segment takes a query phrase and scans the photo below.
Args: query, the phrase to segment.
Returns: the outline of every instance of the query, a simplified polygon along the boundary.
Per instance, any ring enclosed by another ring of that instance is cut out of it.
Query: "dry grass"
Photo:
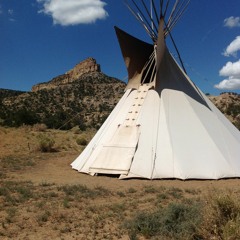
[[[25,127],[20,129],[0,128],[0,239],[167,239],[240,239],[240,208],[239,201],[240,193],[239,180],[205,181],[179,181],[175,180],[167,181],[129,180],[123,181],[109,177],[93,177],[77,173],[68,166],[85,146],[78,145],[76,140],[82,137],[89,141],[94,132],[84,133],[75,129],[69,131],[45,130],[41,132],[33,128]],[[39,134],[44,134],[55,141],[53,147],[56,151],[47,153],[39,151]]]

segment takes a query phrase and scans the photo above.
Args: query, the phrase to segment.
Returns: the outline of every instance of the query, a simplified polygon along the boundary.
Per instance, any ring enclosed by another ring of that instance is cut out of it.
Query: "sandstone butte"
[[[32,87],[32,92],[35,92],[44,89],[49,89],[56,88],[57,86],[71,83],[75,81],[84,74],[87,73],[97,72],[101,72],[101,69],[99,63],[98,65],[95,59],[90,57],[83,61],[77,64],[75,67],[64,74],[58,76],[54,78],[50,81],[49,82],[41,83],[37,84]]]

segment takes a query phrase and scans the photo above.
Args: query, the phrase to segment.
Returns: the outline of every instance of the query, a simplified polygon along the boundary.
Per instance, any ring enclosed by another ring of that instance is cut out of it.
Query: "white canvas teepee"
[[[189,78],[184,70],[178,64],[168,50],[164,39],[169,35],[172,40],[171,31],[187,7],[189,0],[176,0],[172,5],[170,14],[168,10],[171,5],[171,1],[159,0],[158,5],[156,1],[150,0],[151,9],[147,8],[147,3],[143,0],[137,2],[132,0],[132,4],[127,4],[129,9],[143,26],[152,40],[153,44],[146,43],[116,28],[116,32],[128,71],[129,79],[125,93],[113,111],[80,156],[70,165],[80,172],[93,175],[100,174],[118,174],[120,179],[129,178],[137,178],[160,179],[167,178],[190,179],[214,179],[240,177],[240,133],[208,99]],[[161,14],[156,14],[158,9]]]

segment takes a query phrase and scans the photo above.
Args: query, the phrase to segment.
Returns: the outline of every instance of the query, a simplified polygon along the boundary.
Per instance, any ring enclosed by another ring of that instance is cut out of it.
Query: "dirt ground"
[[[106,176],[92,176],[85,174],[80,173],[72,169],[70,165],[73,160],[80,154],[74,153],[68,152],[70,153],[58,154],[53,154],[52,158],[48,158],[44,160],[39,164],[30,170],[28,171],[20,171],[16,173],[10,175],[15,179],[23,181],[31,181],[37,184],[44,182],[50,183],[54,183],[59,185],[72,184],[79,184],[86,185],[89,187],[102,186],[105,188],[116,191],[129,189],[130,187],[137,188],[142,188],[143,186],[166,187],[174,187],[182,189],[198,189],[202,191],[207,191],[213,189],[211,188],[225,190],[223,189],[240,190],[240,179],[212,180],[189,180],[185,181],[179,180],[148,180],[138,179],[120,180],[117,178]]]
[[[75,132],[55,131],[46,134],[55,138],[57,147],[59,151],[51,153],[42,153],[37,150],[37,133],[26,128],[14,129],[6,129],[2,128],[0,131],[0,157],[16,155],[17,156],[21,154],[25,155],[29,155],[35,159],[36,165],[28,169],[20,170],[11,172],[10,176],[17,180],[26,181],[31,181],[37,184],[44,182],[53,183],[61,185],[68,184],[82,184],[91,187],[98,185],[114,190],[126,189],[133,186],[134,188],[151,185],[157,187],[163,186],[166,187],[174,187],[186,189],[189,188],[207,190],[212,188],[221,189],[234,189],[238,190],[240,187],[240,179],[208,180],[189,180],[185,181],[179,180],[146,180],[140,179],[120,180],[117,178],[106,176],[97,176],[93,177],[85,174],[79,173],[71,168],[70,164],[74,161],[81,151],[82,147],[77,145],[76,142],[77,135]],[[87,139],[90,140],[94,133],[91,132]]]
[[[0,127],[0,171],[1,175],[0,198],[0,239],[130,239],[125,230],[119,230],[120,222],[131,217],[135,211],[154,208],[155,198],[162,192],[166,193],[172,189],[176,189],[185,197],[192,197],[191,194],[197,197],[216,191],[222,191],[240,192],[240,179],[215,180],[190,180],[186,181],[176,180],[146,180],[140,179],[120,180],[116,178],[107,176],[91,176],[79,173],[71,168],[70,164],[80,153],[83,148],[76,143],[79,136],[84,137],[89,141],[93,134],[80,133],[75,130],[71,131],[53,131],[39,132],[27,127],[16,129]],[[43,135],[55,139],[55,151],[44,153],[39,150],[39,137]],[[80,191],[77,187],[78,196],[66,191],[67,186],[78,186],[79,184],[83,191],[93,194],[93,198],[89,198],[90,195],[80,195]],[[15,189],[8,182],[15,184]],[[27,191],[31,192],[28,197]],[[20,186],[25,189],[20,190]]]

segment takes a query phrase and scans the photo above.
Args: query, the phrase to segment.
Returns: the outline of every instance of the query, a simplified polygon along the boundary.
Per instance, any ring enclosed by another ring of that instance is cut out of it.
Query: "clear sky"
[[[0,88],[29,91],[34,84],[51,80],[55,76],[62,74],[74,67],[79,62],[89,57],[94,57],[101,66],[102,72],[110,76],[116,77],[126,81],[127,73],[114,30],[114,25],[145,41],[151,42],[141,25],[137,22],[121,0],[0,0]],[[172,32],[174,38],[179,49],[187,71],[192,80],[198,85],[203,92],[217,95],[221,92],[226,91],[240,92],[240,0],[192,0],[186,12]],[[175,52],[169,44],[170,51]]]

